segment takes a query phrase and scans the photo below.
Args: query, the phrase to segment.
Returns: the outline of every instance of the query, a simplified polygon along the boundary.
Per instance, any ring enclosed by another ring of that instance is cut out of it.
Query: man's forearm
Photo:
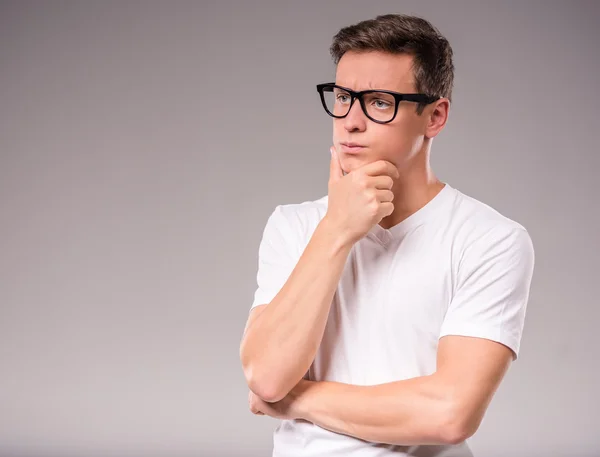
[[[352,245],[344,241],[333,225],[325,218],[320,222],[288,280],[277,295],[248,328],[241,344],[240,353],[245,375],[251,390],[266,401],[279,401],[295,386],[308,370],[314,359],[322,338],[329,313],[331,303]]]
[[[460,420],[456,413],[451,395],[435,375],[431,375],[383,384],[368,386],[361,386],[325,381],[321,382],[303,381],[294,388],[293,395],[296,399],[299,418],[313,423],[331,431],[356,437],[370,442],[404,445],[435,444],[455,444],[467,439]]]

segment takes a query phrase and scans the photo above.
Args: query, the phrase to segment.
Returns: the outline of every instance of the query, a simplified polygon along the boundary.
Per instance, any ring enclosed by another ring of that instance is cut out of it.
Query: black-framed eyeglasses
[[[355,100],[358,99],[363,111],[368,118],[377,123],[383,124],[391,122],[396,116],[400,102],[403,101],[415,102],[423,104],[429,104],[441,98],[439,97],[416,93],[407,94],[384,90],[365,90],[356,92],[348,88],[331,83],[323,83],[316,86],[320,96],[325,111],[331,116],[335,118],[343,118],[347,116]]]

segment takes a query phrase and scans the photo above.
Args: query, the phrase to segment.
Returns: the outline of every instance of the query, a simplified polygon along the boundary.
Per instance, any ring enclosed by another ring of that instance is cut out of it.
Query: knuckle
[[[378,213],[379,207],[379,205],[377,201],[371,201],[368,206],[370,215],[373,216],[374,216]]]

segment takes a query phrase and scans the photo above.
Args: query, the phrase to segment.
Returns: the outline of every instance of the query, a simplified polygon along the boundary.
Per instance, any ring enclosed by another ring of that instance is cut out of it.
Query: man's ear
[[[428,119],[425,133],[425,137],[432,138],[438,135],[443,129],[448,119],[450,102],[447,98],[441,98],[440,100],[436,101],[430,110],[425,110],[428,114]]]

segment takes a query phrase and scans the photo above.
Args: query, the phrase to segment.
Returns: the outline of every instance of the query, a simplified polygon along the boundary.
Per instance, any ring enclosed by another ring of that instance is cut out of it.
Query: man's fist
[[[256,415],[266,415],[277,419],[288,420],[296,419],[298,420],[302,419],[302,417],[298,398],[302,389],[298,387],[305,385],[310,381],[301,380],[299,384],[282,399],[272,403],[266,402],[259,397],[250,390],[248,399],[249,403],[249,408],[252,413]]]
[[[262,403],[263,403],[250,389],[249,391],[248,401],[249,403],[249,408],[252,413],[256,415],[264,415],[264,413],[259,409]]]
[[[397,169],[392,163],[382,160],[367,164],[345,175],[344,176],[337,152],[333,146],[331,150],[330,173],[328,188],[328,207],[326,216],[340,232],[344,236],[348,237],[349,242],[354,243],[366,235],[372,227],[394,211],[394,206],[392,202],[394,195],[391,189],[395,179],[399,178],[399,173]]]

